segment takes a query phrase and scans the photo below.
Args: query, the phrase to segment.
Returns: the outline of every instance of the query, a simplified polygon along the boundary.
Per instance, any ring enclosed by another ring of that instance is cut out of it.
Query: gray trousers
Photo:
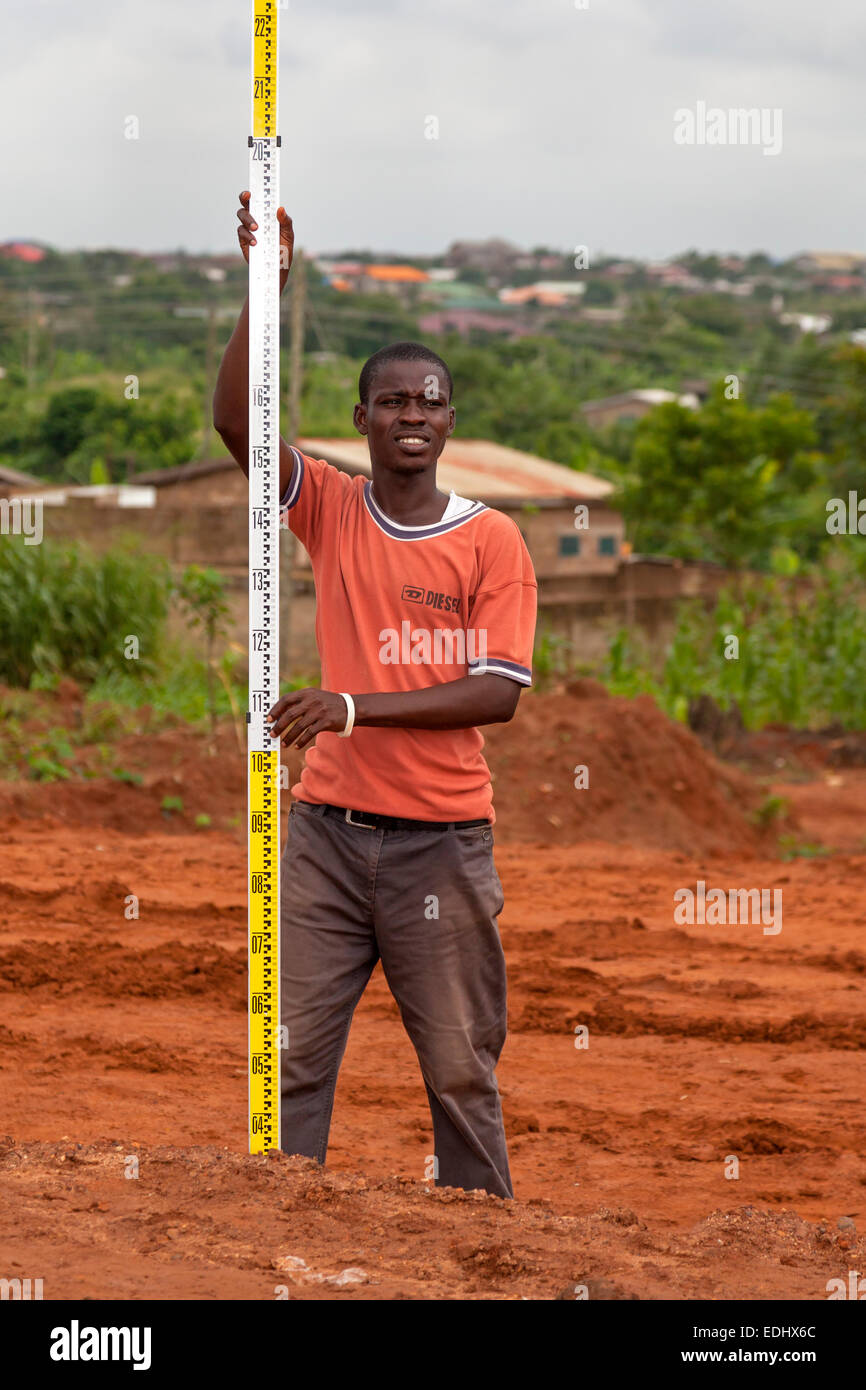
[[[337,1078],[355,1008],[379,959],[418,1057],[432,1115],[437,1184],[513,1196],[495,1067],[506,1036],[506,966],[496,920],[503,907],[502,889],[493,859],[493,833],[490,827],[430,831],[369,829],[323,813],[325,808],[296,800],[292,805],[281,869],[281,1014],[289,1040],[281,1056],[281,1148],[325,1162]]]

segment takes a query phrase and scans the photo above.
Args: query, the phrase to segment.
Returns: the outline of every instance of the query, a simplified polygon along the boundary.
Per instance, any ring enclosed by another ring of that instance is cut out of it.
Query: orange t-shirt
[[[516,523],[505,514],[476,501],[463,512],[428,525],[405,527],[391,520],[377,504],[370,481],[294,450],[293,477],[280,504],[289,526],[310,554],[316,590],[316,636],[321,662],[323,689],[354,694],[407,691],[490,671],[529,687],[538,590],[530,556]],[[293,797],[374,813],[432,821],[494,818],[490,773],[482,754],[483,738],[478,728],[449,730],[356,726],[346,739],[333,732],[320,733],[308,749],[300,781],[291,788]]]

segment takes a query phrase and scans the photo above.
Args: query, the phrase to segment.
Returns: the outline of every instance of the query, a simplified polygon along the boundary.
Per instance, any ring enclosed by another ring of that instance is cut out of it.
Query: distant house
[[[803,334],[810,334],[819,335],[827,331],[832,326],[832,317],[828,315],[796,312],[792,311],[779,314],[779,323],[795,326]]]
[[[374,265],[365,266],[358,282],[361,292],[376,293],[386,292],[399,296],[409,290],[428,283],[430,278],[427,272],[410,265]]]
[[[684,266],[676,262],[657,262],[648,264],[645,268],[646,273],[649,278],[664,286],[686,290],[700,291],[706,287],[703,281]]]
[[[748,297],[754,294],[755,281],[749,278],[734,281],[723,278],[717,278],[712,281],[710,287],[714,293],[726,294],[736,297]]]
[[[422,334],[440,334],[452,330],[466,335],[475,330],[518,338],[528,331],[516,321],[513,313],[502,305],[500,301],[480,286],[462,281],[442,281],[436,280],[425,286],[421,298],[431,306],[419,320],[419,330]]]
[[[424,303],[428,303],[440,310],[463,309],[499,314],[505,313],[499,299],[481,286],[471,282],[455,280],[455,281],[432,281],[423,288],[420,296]]]
[[[95,508],[111,511],[133,509],[152,509],[156,503],[156,493],[153,487],[140,485],[136,482],[132,484],[80,484],[50,482],[34,479],[27,480],[27,475],[17,474],[12,470],[0,469],[0,494],[4,492],[3,474],[25,481],[7,483],[6,496],[19,496],[38,497],[46,507],[91,511]]]
[[[38,263],[45,259],[47,252],[45,248],[35,243],[12,241],[0,244],[0,256],[10,259],[18,260],[27,263]]]
[[[843,293],[862,292],[864,285],[862,276],[846,274],[833,274],[820,281],[821,288],[837,293]]]
[[[697,398],[698,402],[702,403],[707,400],[710,392],[710,382],[704,378],[689,378],[681,380],[681,390],[684,395],[692,395]]]
[[[637,262],[629,261],[615,261],[602,266],[597,273],[604,279],[620,280],[632,275],[638,270],[643,268]]]
[[[518,323],[511,314],[497,314],[488,310],[456,305],[435,310],[420,317],[418,321],[419,332],[423,335],[443,334],[452,331],[466,336],[476,331],[504,336],[512,340],[530,335],[535,331],[527,325]]]
[[[541,603],[545,602],[546,586],[556,592],[558,603],[569,593],[569,583],[590,575],[612,575],[618,570],[624,553],[624,523],[621,514],[609,505],[613,487],[608,481],[496,443],[451,437],[437,465],[437,484],[441,491],[454,490],[458,495],[481,501],[512,516],[524,536],[538,577]],[[346,439],[305,438],[297,441],[305,453],[327,461],[349,473],[372,476],[366,440],[358,437]]]
[[[794,260],[793,264],[795,269],[805,273],[851,273],[862,269],[866,261],[866,257],[859,253],[842,252],[811,251],[802,254]]]
[[[519,287],[507,287],[499,290],[499,298],[504,303],[514,305],[534,303],[546,307],[562,307],[577,300],[585,294],[586,284],[581,281],[541,281],[530,285]]]
[[[246,505],[248,498],[248,480],[232,456],[224,455],[135,475],[133,481],[136,486],[154,489],[157,509],[174,508]]]
[[[697,395],[693,391],[681,394],[661,388],[644,388],[631,390],[607,397],[583,403],[580,408],[588,424],[595,429],[602,429],[616,422],[641,419],[659,404],[675,402],[686,408],[696,409],[700,403]]]
[[[620,323],[625,320],[626,315],[624,307],[606,306],[591,306],[589,307],[582,307],[580,313],[581,321],[590,323],[609,324]]]
[[[316,257],[313,262],[314,267],[321,275],[325,283],[329,284],[331,288],[341,291],[353,291],[357,289],[358,281],[365,268],[362,262],[345,260],[341,261]]]
[[[626,610],[624,594],[633,592],[622,516],[611,504],[612,485],[607,481],[489,441],[451,439],[437,467],[437,485],[507,513],[519,528],[531,555],[539,587],[539,629],[573,634],[583,652],[592,639],[603,643],[595,616],[609,612],[611,622],[620,622]],[[128,487],[60,488],[43,492],[45,537],[50,543],[65,542],[102,552],[116,544],[132,545],[179,576],[189,564],[215,568],[226,582],[227,634],[239,650],[246,646],[248,622],[248,490],[246,477],[228,455],[140,475]],[[287,528],[281,534],[280,636],[282,669],[311,669],[316,665],[315,588],[308,553]],[[303,451],[350,474],[370,478],[368,443],[359,436],[349,439],[300,438]]]
[[[618,568],[624,551],[624,524],[621,514],[608,504],[614,487],[607,481],[487,440],[449,439],[436,468],[439,489],[484,502],[511,515],[522,531],[534,563],[540,584],[556,581],[559,594],[572,576],[613,574]],[[157,510],[187,510],[246,506],[247,480],[232,458],[224,456],[136,476],[134,484],[155,490]],[[359,435],[353,438],[300,438],[297,445],[310,456],[323,459],[349,474],[371,476],[368,445]],[[309,562],[302,547],[297,546],[296,578],[309,574]],[[237,526],[238,540],[246,545],[246,527]],[[213,558],[202,558],[199,563],[217,563]]]
[[[447,265],[460,269],[468,269],[479,270],[486,274],[500,276],[507,275],[522,258],[523,254],[518,247],[500,238],[491,238],[484,241],[459,241],[451,244],[444,259]]]
[[[33,476],[5,466],[0,464],[0,497],[8,497],[25,494],[30,495],[35,495],[44,489],[45,483]]]

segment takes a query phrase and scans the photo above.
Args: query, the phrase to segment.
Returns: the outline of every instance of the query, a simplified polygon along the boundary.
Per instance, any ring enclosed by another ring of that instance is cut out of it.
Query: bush
[[[97,557],[76,546],[25,545],[22,537],[0,537],[0,681],[13,686],[47,685],[63,673],[87,685],[110,670],[139,676],[153,669],[159,654],[159,643],[168,605],[169,577],[167,566],[150,556],[139,556],[115,550]]]
[[[677,626],[661,671],[654,670],[630,635],[622,631],[612,644],[604,677],[614,693],[634,694],[643,689],[651,692],[670,716],[685,720],[690,699],[708,693],[725,710],[736,701],[748,728],[758,728],[775,721],[805,728],[835,721],[850,729],[866,729],[866,615],[862,595],[862,582],[854,571],[813,571],[809,584],[796,587],[778,578],[763,578],[742,588],[723,591],[711,615],[692,603],[681,605]],[[726,659],[725,650],[731,636],[738,639],[738,656]]]

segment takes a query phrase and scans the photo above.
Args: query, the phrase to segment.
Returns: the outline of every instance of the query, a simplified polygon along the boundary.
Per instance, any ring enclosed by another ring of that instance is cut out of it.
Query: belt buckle
[[[348,808],[345,812],[345,817],[346,822],[354,826],[371,830],[377,828],[373,825],[367,825],[366,823],[359,821],[354,821],[352,818],[352,809]]]

